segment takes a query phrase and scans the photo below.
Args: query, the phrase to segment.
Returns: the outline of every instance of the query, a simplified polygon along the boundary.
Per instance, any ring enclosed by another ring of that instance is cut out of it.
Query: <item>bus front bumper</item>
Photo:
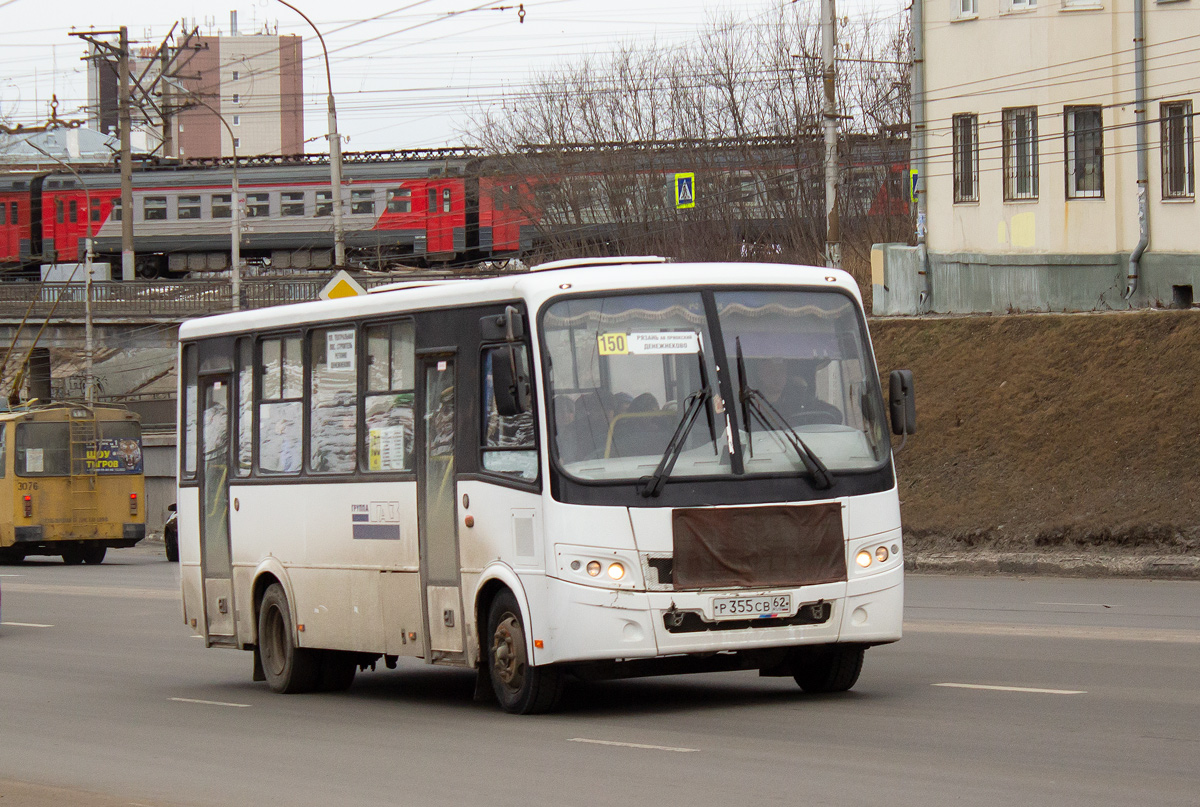
[[[903,571],[902,567],[837,583],[799,587],[725,591],[623,591],[584,586],[552,578],[546,579],[549,617],[540,625],[535,625],[534,638],[544,631],[546,638],[541,649],[535,648],[534,664],[625,659],[642,659],[676,655],[764,649],[839,642],[870,644],[890,643],[901,638],[903,611]],[[718,597],[771,595],[790,594],[793,611],[785,616],[728,621],[713,619],[713,602]]]

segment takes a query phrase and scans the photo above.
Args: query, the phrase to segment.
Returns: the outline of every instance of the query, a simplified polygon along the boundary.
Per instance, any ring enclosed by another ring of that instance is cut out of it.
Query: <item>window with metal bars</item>
[[[1037,117],[1037,107],[1006,108],[1002,111],[1003,133],[1003,153],[1004,197],[1005,201],[1036,200],[1039,194]]]
[[[1162,167],[1162,198],[1167,199],[1194,198],[1195,190],[1193,139],[1193,122],[1192,101],[1161,102],[1160,108]]]
[[[1104,198],[1103,171],[1103,144],[1102,111],[1101,106],[1076,106],[1064,108],[1065,165],[1066,177],[1066,195],[1068,199],[1087,198]]]
[[[979,201],[978,186],[978,115],[965,113],[953,116],[954,189],[954,202],[975,202]]]

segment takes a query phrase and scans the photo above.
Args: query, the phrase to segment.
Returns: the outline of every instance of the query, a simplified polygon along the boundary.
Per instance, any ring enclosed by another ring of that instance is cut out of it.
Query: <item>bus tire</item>
[[[62,556],[63,563],[67,565],[78,565],[84,563],[84,554],[85,550],[80,548],[63,549]]]
[[[349,689],[355,679],[358,665],[356,654],[344,651],[326,650],[321,652],[320,664],[321,668],[320,679],[318,690],[325,692],[340,692]]]
[[[862,669],[865,651],[865,647],[858,645],[826,645],[815,647],[801,654],[793,663],[793,676],[798,685],[807,693],[824,693],[843,692],[852,688],[857,681]]]
[[[502,709],[511,714],[532,714],[550,711],[557,705],[562,689],[562,672],[552,666],[534,666],[528,662],[526,634],[519,606],[511,592],[503,589],[493,600],[489,609],[487,641],[487,658],[488,672],[493,689]]]
[[[312,691],[320,684],[322,670],[320,652],[296,646],[292,628],[293,623],[287,598],[281,585],[274,582],[265,592],[259,607],[258,620],[258,646],[264,675],[270,688],[277,693],[286,694]]]
[[[106,555],[107,547],[101,546],[96,547],[87,547],[81,550],[84,562],[89,565],[98,565],[103,563]]]

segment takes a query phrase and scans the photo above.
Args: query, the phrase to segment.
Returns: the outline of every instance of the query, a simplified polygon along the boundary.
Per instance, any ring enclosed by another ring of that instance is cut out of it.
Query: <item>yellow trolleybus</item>
[[[101,564],[108,548],[132,547],[145,536],[144,479],[140,423],[137,415],[121,407],[87,405],[79,403],[60,403],[0,413],[0,560],[18,561],[29,555],[61,555],[66,564]]]

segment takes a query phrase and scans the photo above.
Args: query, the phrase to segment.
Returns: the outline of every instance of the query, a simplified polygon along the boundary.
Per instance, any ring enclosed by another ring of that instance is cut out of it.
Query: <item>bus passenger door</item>
[[[423,446],[418,473],[418,529],[424,598],[428,659],[434,661],[464,653],[464,641],[457,526],[455,447],[455,358],[444,355],[422,358],[422,370],[424,379]]]
[[[211,645],[236,645],[232,578],[229,518],[230,424],[229,418],[230,396],[230,376],[201,376],[200,385],[200,444],[198,476],[200,483],[200,538],[207,642]]]

